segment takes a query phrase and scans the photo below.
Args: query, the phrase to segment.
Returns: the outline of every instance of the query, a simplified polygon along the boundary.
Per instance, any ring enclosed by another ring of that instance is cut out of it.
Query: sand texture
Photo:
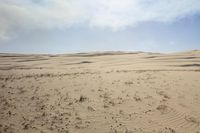
[[[116,52],[94,53],[62,54],[64,55],[32,55],[10,54],[0,54],[0,133],[200,133],[200,51],[191,51],[169,54],[137,52],[130,53]]]

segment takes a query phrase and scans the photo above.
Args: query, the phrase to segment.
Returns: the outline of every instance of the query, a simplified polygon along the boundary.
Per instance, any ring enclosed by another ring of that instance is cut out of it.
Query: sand
[[[200,51],[183,52],[168,54],[137,52],[127,53],[119,52],[87,53],[69,54],[57,55],[32,55],[10,54],[0,54],[0,133],[200,133]]]

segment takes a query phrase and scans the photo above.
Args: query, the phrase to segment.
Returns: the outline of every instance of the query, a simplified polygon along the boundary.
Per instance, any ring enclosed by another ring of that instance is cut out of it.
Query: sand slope
[[[133,53],[114,52],[98,53],[84,53],[60,55],[30,55],[8,54],[0,54],[0,133],[200,133],[200,51],[190,51],[180,53],[166,54],[137,52]]]

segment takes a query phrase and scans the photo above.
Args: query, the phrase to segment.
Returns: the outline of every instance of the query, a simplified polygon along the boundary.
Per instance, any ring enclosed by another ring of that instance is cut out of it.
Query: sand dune
[[[65,54],[61,55],[33,55],[11,54],[0,54],[0,133],[200,133],[200,50],[184,52],[168,54],[137,52],[118,52]]]

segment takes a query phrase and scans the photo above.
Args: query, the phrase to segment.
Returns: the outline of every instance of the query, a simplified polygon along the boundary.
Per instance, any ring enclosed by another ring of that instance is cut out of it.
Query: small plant
[[[5,84],[4,84],[0,87],[5,88]]]
[[[83,102],[87,100],[87,97],[81,95],[79,99],[79,102]]]
[[[128,81],[124,83],[127,85],[130,85],[134,83],[132,81]]]

